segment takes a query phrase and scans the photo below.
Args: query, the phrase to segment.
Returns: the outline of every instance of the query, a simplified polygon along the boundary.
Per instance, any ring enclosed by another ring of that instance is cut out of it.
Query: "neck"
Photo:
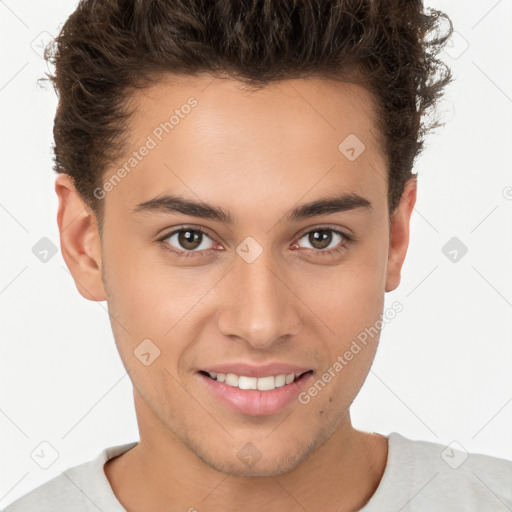
[[[207,510],[217,512],[235,509],[250,512],[260,511],[263,506],[267,512],[318,510],[329,512],[356,511],[363,507],[373,494],[378,486],[386,465],[387,455],[387,440],[384,436],[357,431],[352,426],[348,412],[338,428],[324,444],[313,450],[305,460],[291,471],[276,476],[244,477],[228,475],[218,471],[207,464],[164,427],[143,428],[143,422],[139,424],[141,440],[135,448],[105,464],[105,472],[118,499],[128,512],[156,510],[171,512],[182,510]]]

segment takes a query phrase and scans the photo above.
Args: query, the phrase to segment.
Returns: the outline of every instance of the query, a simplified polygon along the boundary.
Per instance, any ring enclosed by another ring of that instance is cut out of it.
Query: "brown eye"
[[[345,237],[339,232],[332,229],[316,229],[309,232],[302,236],[301,239],[307,239],[307,243],[311,244],[311,249],[316,250],[322,251],[326,249],[332,249],[331,243],[335,242],[334,247],[343,241]]]
[[[177,240],[181,246],[185,249],[190,250],[196,249],[200,246],[202,235],[196,232],[187,230],[188,231],[181,231],[178,235]]]
[[[167,242],[176,249],[184,251],[192,251],[196,252],[199,250],[206,250],[211,248],[212,246],[207,243],[205,245],[205,240],[211,240],[206,233],[199,230],[187,228],[183,228],[173,232],[163,240]]]
[[[328,230],[315,230],[317,231],[310,232],[308,236],[308,242],[312,244],[315,249],[324,249],[329,246],[333,238],[332,233]]]

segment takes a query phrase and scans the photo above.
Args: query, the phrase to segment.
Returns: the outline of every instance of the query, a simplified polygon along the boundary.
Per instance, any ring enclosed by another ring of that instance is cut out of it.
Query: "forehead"
[[[220,135],[217,125],[227,131],[232,138],[237,133],[236,141],[249,137],[269,135],[270,139],[277,142],[281,139],[291,139],[301,136],[314,142],[329,132],[336,138],[341,136],[346,129],[356,132],[363,138],[372,138],[371,143],[377,142],[375,98],[366,88],[356,84],[319,78],[306,78],[273,82],[257,89],[230,77],[215,78],[209,75],[192,76],[174,75],[164,75],[159,81],[144,89],[137,90],[131,97],[135,112],[131,117],[130,127],[134,136],[146,134],[153,126],[155,121],[166,122],[175,113],[179,118],[172,121],[176,128],[186,118],[195,120],[187,123],[195,131],[201,128],[201,135]],[[288,131],[280,133],[280,139],[274,137],[281,127],[286,127]],[[173,135],[178,135],[187,129],[173,130]],[[190,109],[186,106],[193,101],[198,105]]]
[[[110,196],[114,199],[117,195],[132,205],[172,190],[195,195],[205,200],[224,196],[235,202],[235,195],[268,198],[280,191],[297,200],[309,190],[330,191],[334,185],[361,194],[374,187],[377,173],[385,181],[386,163],[377,132],[373,95],[359,85],[315,78],[288,80],[269,84],[261,89],[255,90],[232,78],[217,78],[207,75],[194,77],[169,75],[145,89],[137,91],[131,98],[131,106],[136,107],[128,126],[129,141],[125,159],[115,163],[104,176],[104,182],[122,166],[128,171]]]

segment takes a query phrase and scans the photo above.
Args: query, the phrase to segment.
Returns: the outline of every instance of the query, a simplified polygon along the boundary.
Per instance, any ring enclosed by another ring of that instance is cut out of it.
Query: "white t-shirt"
[[[409,439],[393,431],[388,437],[388,456],[385,471],[377,489],[369,501],[359,512],[512,512],[512,461],[481,454],[471,454],[436,443]],[[106,448],[93,460],[71,468],[20,498],[6,508],[4,512],[99,512],[126,512],[115,496],[102,467],[106,461],[136,446],[137,442]]]

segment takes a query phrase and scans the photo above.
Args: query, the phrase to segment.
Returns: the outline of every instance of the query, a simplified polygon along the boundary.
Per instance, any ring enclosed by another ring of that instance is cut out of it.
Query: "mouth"
[[[196,373],[204,386],[206,394],[222,407],[226,407],[231,411],[250,416],[266,416],[278,413],[287,407],[299,403],[298,397],[311,383],[313,379],[313,370],[301,371],[300,373],[272,374],[257,377],[201,370]]]
[[[201,370],[199,373],[208,377],[211,379],[229,386],[243,390],[248,390],[269,391],[286,386],[298,381],[306,375],[313,373],[313,370],[308,370],[298,374],[293,373],[285,374],[272,375],[260,377],[254,377],[241,375],[237,375],[233,373],[223,373],[209,372]]]

